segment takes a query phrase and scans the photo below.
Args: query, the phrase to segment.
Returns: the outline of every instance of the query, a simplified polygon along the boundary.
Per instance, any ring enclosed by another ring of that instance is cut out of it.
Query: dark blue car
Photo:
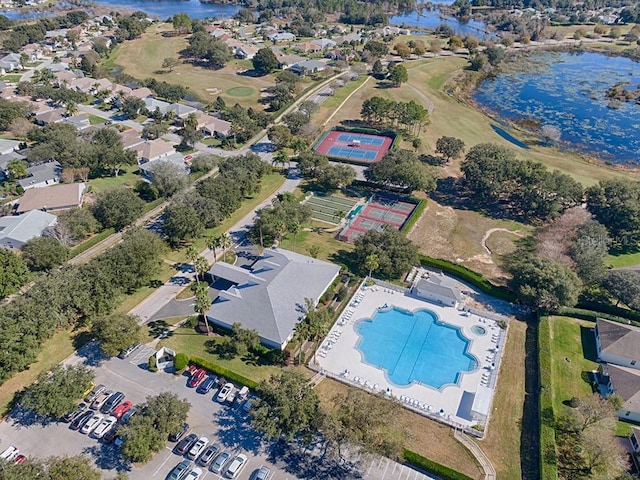
[[[209,392],[216,384],[216,380],[217,380],[215,376],[209,376],[197,387],[197,392],[201,394],[205,394]]]

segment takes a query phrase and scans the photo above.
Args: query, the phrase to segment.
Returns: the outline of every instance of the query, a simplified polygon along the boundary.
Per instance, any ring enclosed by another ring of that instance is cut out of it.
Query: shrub
[[[413,227],[419,219],[425,209],[427,204],[427,200],[420,200],[414,210],[409,217],[405,222],[400,231],[407,234]]]
[[[148,363],[148,370],[152,372],[157,372],[158,370],[155,356],[153,355],[152,354],[149,358]]]
[[[187,366],[189,362],[189,359],[187,355],[183,353],[177,353],[174,360],[174,365],[176,372],[180,372],[181,373]]]
[[[223,376],[227,379],[253,389],[257,387],[258,383],[212,362],[203,359],[198,357],[191,357],[189,362],[196,366],[208,370],[217,375]]]
[[[403,449],[403,456],[406,463],[414,466],[421,470],[434,474],[443,480],[472,480],[471,477],[456,471],[450,468],[428,459],[416,453],[406,449]]]
[[[198,316],[191,316],[187,318],[186,325],[190,328],[196,328],[199,324],[199,320]]]

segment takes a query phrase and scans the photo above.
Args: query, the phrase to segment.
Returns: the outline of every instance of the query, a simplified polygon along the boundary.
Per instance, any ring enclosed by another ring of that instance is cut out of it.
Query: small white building
[[[462,294],[454,281],[441,274],[432,273],[426,278],[421,278],[414,283],[411,289],[411,293],[415,296],[434,303],[446,306],[457,308],[463,299]]]

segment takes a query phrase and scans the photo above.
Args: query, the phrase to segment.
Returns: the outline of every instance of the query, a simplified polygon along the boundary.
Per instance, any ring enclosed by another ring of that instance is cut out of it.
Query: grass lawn
[[[19,82],[22,76],[22,74],[7,74],[7,75],[0,77],[0,81],[1,80],[5,82],[15,83]]]
[[[278,173],[271,173],[264,176],[261,181],[261,190],[254,196],[244,200],[242,206],[228,218],[223,221],[220,225],[212,229],[208,229],[203,236],[195,240],[192,244],[200,251],[205,250],[207,239],[212,236],[219,235],[225,232],[252,211],[261,203],[278,190],[285,180],[284,176]],[[186,248],[171,251],[171,252],[164,257],[175,262],[182,262],[186,261]]]
[[[294,247],[294,239],[292,235],[288,235],[281,241],[280,246],[283,248],[295,251],[302,254],[309,255],[309,250],[312,246],[316,246],[320,248],[317,258],[338,263],[343,263],[340,259],[342,254],[350,252],[354,249],[354,245],[350,243],[340,241],[335,238],[336,233],[332,233],[309,231],[300,231],[296,237]]]
[[[113,176],[109,177],[97,178],[89,180],[89,187],[91,187],[94,192],[99,192],[107,189],[120,187],[122,186],[133,187],[141,177],[137,173],[133,173],[138,171],[138,165],[128,165],[122,167],[117,177]]]
[[[344,87],[337,90],[336,91],[333,96],[328,97],[325,101],[321,103],[318,112],[314,113],[313,120],[314,124],[319,125],[323,125],[328,118],[347,97],[355,90],[366,81],[367,76],[361,76],[356,80],[347,82]]]
[[[453,437],[453,432],[451,428],[409,411],[402,408],[402,417],[398,421],[409,425],[411,438],[406,439],[405,447],[424,456],[476,479],[481,479],[481,471],[477,465],[475,460],[469,451]],[[335,405],[333,399],[337,395],[346,393],[349,388],[355,388],[327,378],[317,385],[315,389],[319,396],[321,401],[328,409]]]
[[[50,338],[44,342],[36,361],[30,365],[28,369],[13,376],[0,386],[0,411],[4,416],[8,413],[7,408],[16,393],[32,383],[41,372],[47,371],[64,360],[73,353],[80,345],[74,345],[74,340],[78,334],[69,330],[60,330]]]
[[[229,360],[221,358],[210,351],[210,346],[221,341],[221,337],[209,337],[196,333],[193,328],[183,327],[178,327],[170,337],[162,341],[162,345],[170,348],[178,352],[184,353],[189,356],[196,356],[213,362],[257,382],[267,379],[273,374],[278,373],[282,368],[270,365],[261,365],[252,358],[236,358]]]
[[[89,114],[89,120],[91,125],[100,125],[104,124],[105,120],[105,118],[97,116],[98,115]]]
[[[520,436],[522,428],[527,428],[521,424],[523,409],[523,399],[525,395],[525,366],[524,362],[525,354],[526,323],[512,320],[509,325],[508,337],[496,390],[493,401],[491,416],[486,437],[478,443],[495,467],[497,474],[497,478],[515,480],[521,478]]]
[[[152,77],[170,83],[183,85],[203,102],[210,103],[220,95],[229,106],[239,103],[244,107],[259,107],[261,89],[274,85],[274,74],[261,77],[254,77],[243,74],[251,65],[242,60],[232,60],[224,68],[217,70],[209,69],[182,62],[170,72],[162,67],[163,60],[168,57],[179,57],[179,52],[188,45],[187,36],[163,36],[163,32],[173,32],[173,27],[169,24],[159,24],[150,27],[139,39],[128,41],[118,46],[104,65],[108,69],[122,67],[126,73],[140,79]]]
[[[605,264],[610,265],[615,268],[631,266],[635,265],[640,264],[640,252],[635,252],[631,253],[623,253],[615,255],[609,255],[605,260]]]

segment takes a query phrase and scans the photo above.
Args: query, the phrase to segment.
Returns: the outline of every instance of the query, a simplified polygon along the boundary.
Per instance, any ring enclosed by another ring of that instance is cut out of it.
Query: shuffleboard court
[[[316,152],[333,158],[360,164],[364,163],[366,164],[380,161],[389,150],[393,142],[392,138],[387,136],[335,131],[332,130],[325,133],[323,137],[314,148]]]
[[[341,220],[349,213],[359,200],[331,195],[313,195],[303,202],[311,209],[311,218],[335,225],[340,224]]]

